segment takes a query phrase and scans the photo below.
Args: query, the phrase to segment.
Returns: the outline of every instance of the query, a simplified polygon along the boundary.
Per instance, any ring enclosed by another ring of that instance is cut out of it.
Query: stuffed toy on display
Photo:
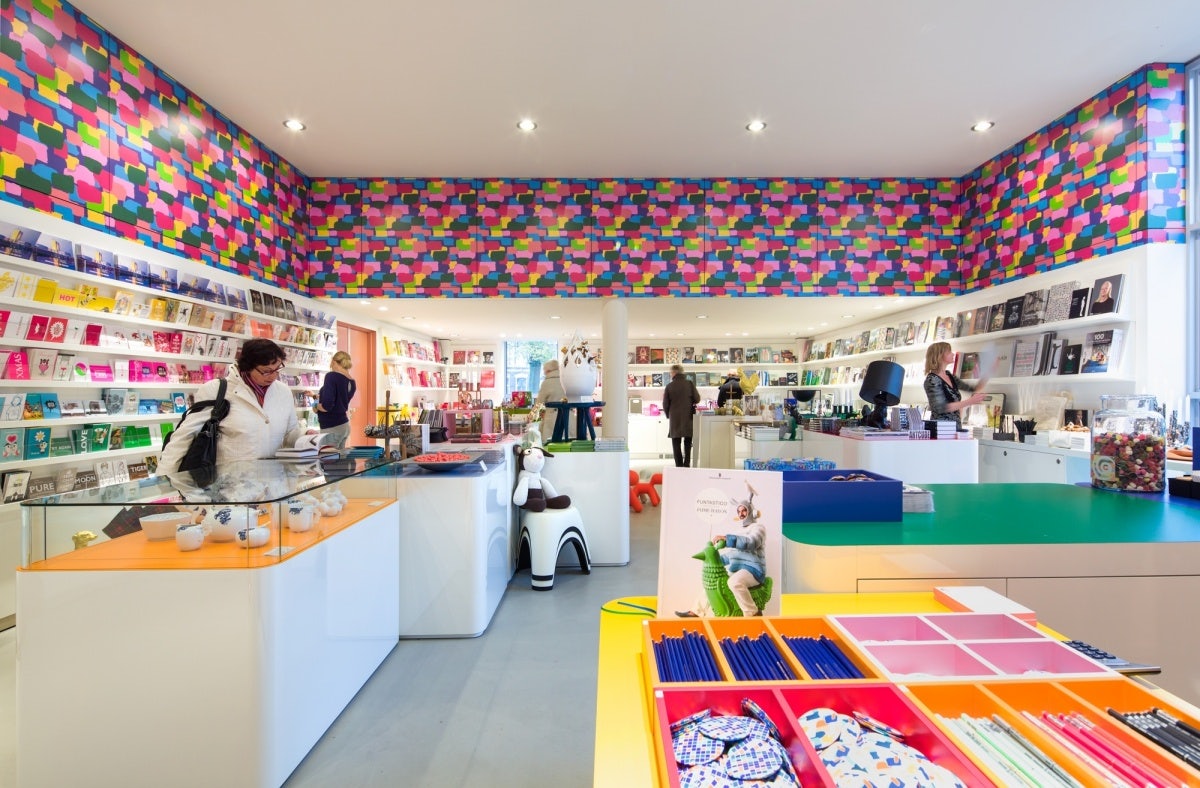
[[[541,512],[547,509],[564,509],[570,506],[570,498],[566,495],[559,495],[550,482],[542,477],[541,472],[547,457],[554,456],[539,445],[514,447],[519,460],[520,469],[512,499],[514,504],[520,508],[535,512]]]

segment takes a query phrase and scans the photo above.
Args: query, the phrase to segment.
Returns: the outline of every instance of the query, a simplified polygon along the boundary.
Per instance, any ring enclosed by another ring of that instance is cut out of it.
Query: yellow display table
[[[657,785],[653,717],[643,675],[643,642],[642,621],[655,615],[656,597],[629,597],[609,602],[601,608],[594,769],[594,787],[599,788]],[[815,616],[832,614],[949,612],[947,608],[935,599],[932,592],[875,594],[801,594],[783,595],[782,616]]]
[[[718,683],[663,685],[647,648],[655,632],[666,633],[684,622],[671,619],[655,619],[656,597],[628,597],[607,602],[601,609],[594,773],[594,786],[661,786],[675,766],[659,764],[657,754],[665,729],[663,720],[715,703],[722,697],[770,693],[766,684],[723,681]],[[1094,664],[1091,672],[1046,668],[1052,675],[1037,677],[1017,670],[985,681],[952,679],[956,675],[894,678],[896,690],[923,708],[926,717],[958,718],[962,714],[985,717],[1001,711],[1011,720],[1026,712],[1062,715],[1080,708],[1096,723],[1127,743],[1142,760],[1183,784],[1200,784],[1200,772],[1107,718],[1103,710],[1109,706],[1130,711],[1158,706],[1191,725],[1200,726],[1197,709],[1152,685],[1098,669]],[[742,625],[749,631],[769,623],[773,629],[790,627],[786,618],[842,617],[838,625],[852,630],[877,621],[861,614],[899,614],[898,619],[920,616],[922,621],[936,621],[950,632],[952,620],[934,615],[952,612],[929,592],[861,594],[795,594],[782,596],[782,616],[770,619],[713,619],[706,622],[717,633]],[[820,686],[847,686],[805,679],[778,688],[783,695],[818,697],[826,694]],[[1052,749],[1046,750],[1086,785],[1096,785],[1085,765],[1073,762],[1067,751]],[[851,691],[862,699],[887,688],[886,680],[879,672]],[[1007,784],[985,767],[968,782]],[[960,775],[978,767],[958,752]],[[697,703],[684,709],[677,700],[684,695],[695,696]],[[896,648],[883,639],[870,638],[876,649]],[[937,734],[948,748],[953,752],[954,735]],[[982,617],[953,618],[959,628]],[[1039,625],[1042,635],[1063,637]],[[1056,644],[1051,648],[1075,653]],[[988,643],[971,646],[982,651]]]

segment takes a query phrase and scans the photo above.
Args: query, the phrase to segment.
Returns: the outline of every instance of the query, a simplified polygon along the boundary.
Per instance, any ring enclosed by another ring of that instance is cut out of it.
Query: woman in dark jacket
[[[334,446],[339,449],[344,449],[349,435],[349,420],[348,413],[350,402],[356,392],[356,382],[348,376],[352,363],[350,355],[344,351],[337,351],[331,361],[330,370],[326,375],[321,388],[316,409],[322,436],[322,445]]]
[[[669,426],[668,435],[671,439],[676,467],[690,467],[693,432],[693,417],[696,407],[700,400],[700,395],[694,383],[686,377],[682,365],[676,364],[671,367],[672,381],[665,387],[662,404],[663,409],[668,418]]]

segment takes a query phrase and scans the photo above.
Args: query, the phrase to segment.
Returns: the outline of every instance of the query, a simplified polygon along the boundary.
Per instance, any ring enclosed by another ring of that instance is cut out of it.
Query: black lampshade
[[[860,398],[878,407],[889,407],[899,404],[903,385],[904,369],[901,365],[895,362],[884,360],[877,360],[871,362],[867,367],[860,390]]]

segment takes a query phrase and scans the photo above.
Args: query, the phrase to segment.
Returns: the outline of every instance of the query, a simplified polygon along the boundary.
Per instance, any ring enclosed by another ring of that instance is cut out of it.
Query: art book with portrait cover
[[[687,616],[742,616],[728,584],[730,574],[745,570],[753,576],[761,574],[764,579],[749,590],[765,616],[779,615],[782,589],[782,475],[750,471],[668,467],[664,469],[657,602],[660,618]],[[763,537],[761,550],[726,545],[722,540],[726,537]]]

